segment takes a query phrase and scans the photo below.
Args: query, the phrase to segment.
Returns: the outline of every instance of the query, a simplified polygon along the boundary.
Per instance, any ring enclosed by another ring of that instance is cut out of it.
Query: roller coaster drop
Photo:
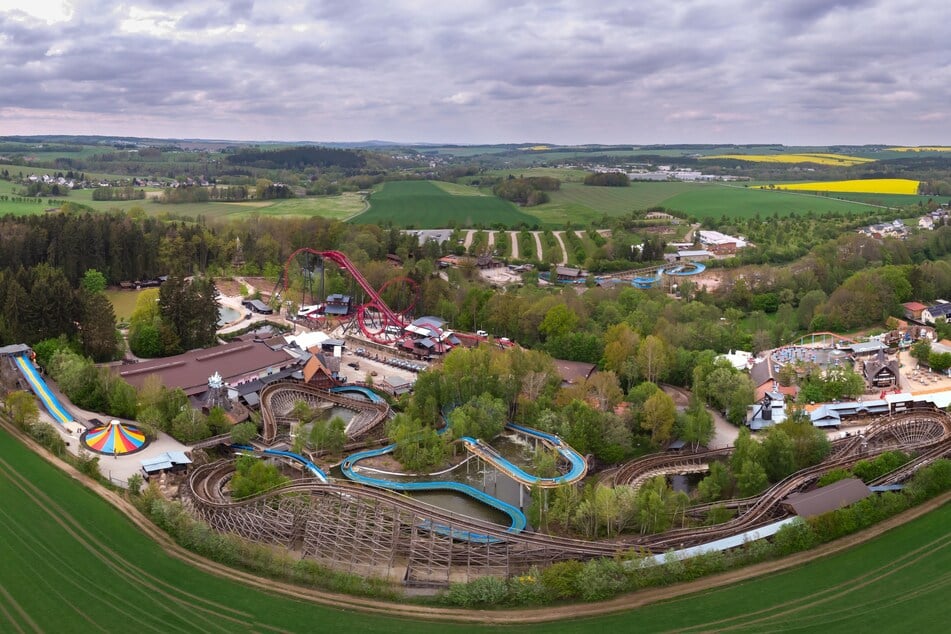
[[[388,280],[379,290],[375,289],[344,253],[337,251],[320,251],[305,247],[293,252],[285,263],[282,277],[278,284],[283,290],[284,298],[289,297],[291,265],[301,255],[317,257],[318,268],[322,268],[323,260],[331,261],[348,274],[364,293],[367,300],[359,305],[354,314],[355,323],[364,336],[377,343],[390,344],[401,338],[405,327],[412,319],[410,314],[418,300],[419,290],[418,284],[410,278],[399,277]],[[388,290],[396,290],[400,286],[405,287],[405,305],[393,309],[383,298]],[[310,276],[314,272],[308,268],[307,272]]]

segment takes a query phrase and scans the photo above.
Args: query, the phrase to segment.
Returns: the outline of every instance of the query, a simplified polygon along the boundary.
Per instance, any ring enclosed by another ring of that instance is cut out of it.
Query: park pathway
[[[562,234],[564,232],[556,231],[553,234],[560,246],[562,254],[562,258],[558,265],[566,266],[568,261],[568,256]]]
[[[533,231],[532,234],[533,234],[536,246],[536,259],[542,262],[543,256],[543,247],[540,234],[540,231]]]

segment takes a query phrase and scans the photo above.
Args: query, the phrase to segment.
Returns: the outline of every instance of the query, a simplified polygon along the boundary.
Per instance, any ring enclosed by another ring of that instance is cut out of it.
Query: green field
[[[398,227],[417,228],[444,228],[451,225],[468,226],[491,226],[499,224],[510,226],[525,223],[530,226],[537,223],[536,218],[521,210],[512,203],[485,194],[474,188],[459,186],[448,187],[428,181],[393,181],[385,183],[381,190],[372,193],[369,210],[351,219],[353,223],[383,225],[390,223]],[[471,195],[463,195],[468,191]]]
[[[644,209],[663,204],[667,200],[680,193],[699,187],[695,184],[671,182],[634,182],[628,187],[597,187],[584,185],[579,182],[563,183],[560,190],[549,193],[551,202],[530,208],[528,212],[537,217],[544,226],[561,228],[569,221],[576,226],[589,224],[593,221],[600,221],[603,216],[618,216],[627,214],[634,210]]]
[[[856,196],[857,201],[843,200],[847,195],[839,197],[813,196],[789,192],[769,191],[711,183],[659,182],[632,182],[629,187],[594,187],[571,182],[563,184],[559,191],[551,193],[551,202],[525,210],[537,217],[542,225],[548,227],[562,227],[569,221],[578,226],[600,221],[603,216],[619,216],[656,206],[685,212],[698,218],[727,216],[732,217],[751,217],[759,214],[764,217],[778,213],[782,215],[832,211],[847,213],[863,212],[872,208],[868,203],[876,203],[870,197]],[[904,199],[903,204],[915,204],[920,197],[899,197],[895,200],[879,196],[887,204],[899,204],[899,199]]]
[[[120,290],[113,288],[107,289],[104,293],[113,305],[115,315],[118,321],[128,321],[131,317],[134,311],[136,302],[142,290]]]
[[[265,201],[257,201],[230,203],[220,202],[169,204],[156,203],[153,199],[125,201],[92,201],[92,189],[70,191],[67,196],[45,197],[38,203],[34,201],[22,202],[0,201],[0,214],[26,215],[43,213],[48,206],[47,199],[65,200],[88,206],[96,210],[105,211],[117,209],[127,210],[138,206],[150,214],[171,214],[177,216],[194,217],[200,215],[210,218],[245,218],[253,215],[268,216],[301,217],[318,216],[343,220],[360,213],[367,207],[362,195],[352,191],[333,196],[310,197]],[[0,179],[0,194],[14,196],[14,190],[22,187]],[[51,170],[37,170],[37,173],[47,172]]]
[[[568,632],[742,629],[746,631],[777,631],[785,629],[830,632],[876,631],[881,632],[931,631],[948,615],[947,600],[951,587],[951,535],[947,530],[951,512],[950,504],[859,547],[781,573],[615,615],[523,627],[489,628],[410,621],[338,610],[270,594],[202,572],[168,555],[105,501],[35,455],[0,428],[0,562],[0,631],[187,631],[259,631],[277,628],[287,631],[415,632],[522,631]]]
[[[770,191],[716,184],[700,184],[689,190],[665,200],[662,205],[669,209],[682,211],[700,218],[709,217],[719,218],[721,216],[747,218],[758,214],[763,218],[777,213],[781,215],[833,211],[843,213],[867,212],[873,208],[866,204],[833,198],[799,194],[791,192]]]

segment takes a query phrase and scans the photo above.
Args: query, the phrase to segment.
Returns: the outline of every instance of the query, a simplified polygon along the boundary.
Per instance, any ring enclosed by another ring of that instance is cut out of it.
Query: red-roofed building
[[[907,302],[902,304],[905,316],[910,319],[920,321],[922,317],[922,313],[928,306],[918,302]]]

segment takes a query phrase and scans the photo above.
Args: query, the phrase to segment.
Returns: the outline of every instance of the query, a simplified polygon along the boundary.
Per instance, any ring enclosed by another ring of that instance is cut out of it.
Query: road
[[[518,232],[511,231],[513,232],[507,232],[509,233],[512,245],[512,253],[511,255],[512,259],[519,259],[518,236]]]

